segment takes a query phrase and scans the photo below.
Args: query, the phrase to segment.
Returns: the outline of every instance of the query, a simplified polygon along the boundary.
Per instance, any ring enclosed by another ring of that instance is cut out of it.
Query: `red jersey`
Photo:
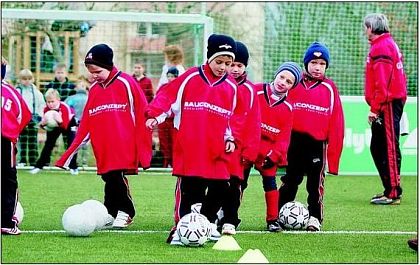
[[[339,93],[333,81],[326,78],[324,80],[314,82],[310,85],[304,78],[295,88],[289,91],[288,99],[293,105],[294,118],[293,123],[293,131],[307,134],[319,141],[326,141],[328,144],[327,150],[328,172],[334,174],[338,174],[339,162],[343,146],[344,132],[344,115]]]
[[[174,115],[174,125],[178,132],[173,148],[173,176],[191,176],[212,179],[229,179],[230,175],[227,168],[228,156],[225,152],[225,140],[234,140],[229,122],[236,105],[236,82],[226,74],[221,77],[214,76],[209,66],[206,64],[199,67],[193,67],[167,85],[164,91],[159,92],[147,108],[146,114],[148,118],[158,118],[171,110]]]
[[[135,78],[134,74],[133,77],[136,81],[142,90],[145,96],[148,103],[149,103],[153,100],[154,96],[153,86],[152,83],[151,79],[145,76],[138,80],[136,76]]]
[[[1,92],[1,101],[2,105],[1,118],[1,135],[15,144],[21,132],[26,126],[30,122],[32,115],[27,105],[23,99],[20,93],[12,86],[3,80],[2,79]]]
[[[370,107],[371,112],[378,114],[382,112],[382,106],[385,104],[390,102],[395,99],[401,99],[405,102],[407,95],[407,83],[405,74],[403,68],[403,57],[397,45],[389,33],[384,33],[371,42],[371,47],[366,61],[365,78],[365,98]]]
[[[67,130],[71,120],[75,115],[75,112],[73,108],[72,108],[64,102],[60,101],[60,104],[58,109],[57,109],[60,114],[61,114],[63,122],[58,126],[61,128]],[[43,111],[44,113],[44,114],[50,110],[52,110],[46,106]]]
[[[260,83],[256,84],[259,103],[261,114],[261,139],[258,156],[255,165],[256,169],[260,171],[262,175],[270,176],[274,176],[277,170],[277,166],[287,166],[287,152],[290,140],[293,118],[292,106],[286,99],[287,94],[281,98],[274,94],[273,93],[269,83]],[[263,169],[262,166],[266,157],[268,157],[277,165],[267,169]]]
[[[111,72],[109,78],[102,84],[96,82],[91,87],[89,91],[89,95],[76,136],[72,144],[56,163],[56,166],[63,167],[67,167],[71,159],[80,147],[90,139],[92,147],[96,160],[98,174],[103,174],[115,170],[124,170],[128,174],[132,174],[137,173],[139,165],[145,169],[150,167],[150,163],[152,151],[151,132],[146,128],[145,123],[144,111],[147,103],[144,95],[133,78],[127,74],[119,71],[114,67]]]

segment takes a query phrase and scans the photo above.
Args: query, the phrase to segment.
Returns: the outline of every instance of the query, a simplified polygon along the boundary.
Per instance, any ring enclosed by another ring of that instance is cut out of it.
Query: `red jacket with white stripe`
[[[174,125],[178,132],[173,148],[173,176],[192,176],[210,179],[229,179],[229,173],[227,167],[229,156],[225,152],[225,141],[234,140],[229,122],[236,105],[236,82],[226,74],[221,77],[214,76],[209,66],[206,64],[199,67],[191,68],[167,85],[164,91],[159,92],[147,108],[146,114],[147,118],[156,118],[160,120],[170,109],[174,115]]]
[[[329,79],[325,78],[322,80],[309,83],[305,78],[293,89],[289,91],[288,99],[293,105],[294,117],[292,130],[298,132],[307,134],[319,141],[326,141],[328,145],[327,148],[328,172],[332,174],[338,174],[340,156],[342,152],[344,135],[344,117],[343,110],[339,93],[333,81]]]
[[[75,115],[75,112],[73,108],[72,108],[64,102],[60,101],[60,104],[57,110],[61,115],[62,119],[62,123],[60,124],[59,125],[60,128],[67,130],[71,120]],[[46,106],[43,111],[44,114],[49,111],[52,110]]]
[[[67,167],[73,156],[81,146],[90,139],[92,147],[96,160],[98,174],[103,174],[115,170],[122,170],[129,174],[136,174],[140,165],[145,169],[150,167],[150,163],[152,151],[151,132],[146,128],[145,123],[144,111],[147,104],[146,98],[136,82],[131,76],[118,70],[114,67],[111,72],[109,78],[103,84],[95,83],[91,86],[88,97],[76,136],[72,144],[56,163],[57,167]]]
[[[280,98],[273,93],[269,83],[261,83],[256,84],[258,97],[261,113],[261,139],[258,156],[254,166],[260,171],[262,175],[269,176],[273,176],[276,174],[277,166],[287,166],[287,152],[290,140],[293,118],[292,106],[285,97]],[[267,169],[263,169],[262,166],[266,157],[268,157],[274,162],[275,166]]]
[[[389,33],[384,33],[371,42],[371,47],[366,61],[365,78],[365,98],[370,107],[371,112],[378,114],[382,113],[382,108],[384,104],[392,102],[395,99],[401,99],[405,102],[407,95],[407,83],[405,74],[403,68],[403,57],[397,45]]]
[[[1,99],[2,104],[1,115],[1,132],[2,136],[10,140],[11,142],[16,143],[19,136],[21,132],[29,122],[32,116],[30,111],[27,105],[23,99],[20,93],[12,86],[3,80],[2,79],[1,92]]]

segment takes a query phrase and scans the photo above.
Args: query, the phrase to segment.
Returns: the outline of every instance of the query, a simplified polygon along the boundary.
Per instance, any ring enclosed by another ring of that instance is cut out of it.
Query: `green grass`
[[[64,232],[46,233],[36,233],[31,231],[43,231],[62,230],[61,217],[67,207],[91,199],[103,200],[103,181],[93,173],[83,173],[78,176],[73,176],[63,171],[43,172],[37,175],[31,175],[24,171],[19,171],[20,199],[25,211],[24,221],[20,228],[26,232],[19,236],[2,236],[1,263],[236,263],[248,249],[259,249],[271,263],[418,263],[418,254],[407,247],[407,240],[415,236],[417,229],[417,176],[406,176],[402,178],[402,186],[404,190],[402,204],[398,206],[376,206],[368,204],[370,197],[381,190],[379,176],[327,176],[325,183],[325,217],[322,229],[324,233],[246,233],[246,231],[263,231],[265,227],[265,209],[264,196],[260,176],[251,176],[240,211],[242,222],[239,233],[234,237],[243,250],[237,251],[223,251],[213,250],[211,243],[199,248],[171,246],[165,243],[168,231],[173,224],[172,213],[175,178],[168,174],[146,173],[129,177],[130,185],[137,211],[134,223],[128,229],[126,233],[108,232],[95,232],[87,238],[68,237]],[[297,200],[306,202],[305,182],[301,184]],[[351,233],[351,231],[399,231],[408,233]],[[338,233],[338,231],[350,231],[349,233]],[[136,231],[155,231],[149,233]]]

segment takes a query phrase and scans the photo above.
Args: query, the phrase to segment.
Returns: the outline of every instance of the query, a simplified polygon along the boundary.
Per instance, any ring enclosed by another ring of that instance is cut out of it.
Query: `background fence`
[[[79,75],[87,75],[82,61],[85,54],[92,45],[99,42],[105,42],[111,45],[115,51],[115,63],[123,71],[132,72],[134,62],[140,60],[145,64],[147,76],[151,78],[155,89],[164,63],[162,50],[166,45],[177,44],[183,48],[185,55],[184,66],[189,67],[204,62],[205,46],[204,40],[212,32],[228,34],[245,43],[249,48],[251,56],[248,70],[251,78],[255,82],[270,81],[279,64],[287,60],[292,60],[301,63],[306,48],[312,41],[322,41],[330,48],[331,62],[327,73],[336,83],[342,95],[363,95],[364,65],[369,46],[363,31],[362,22],[365,15],[374,12],[384,13],[389,19],[391,31],[404,56],[404,66],[408,80],[408,91],[410,96],[418,96],[418,2],[226,2],[34,2],[2,2],[2,54],[9,59],[8,78],[15,85],[17,73],[23,68],[30,68],[35,74],[36,85],[42,90],[46,83],[54,78],[52,67],[57,63],[64,61],[69,67],[69,77],[74,82]],[[55,10],[70,12],[72,19],[63,19],[58,16],[43,17],[43,12]],[[23,13],[16,9],[31,9],[32,16],[25,18]],[[40,131],[40,145],[42,145],[42,131]],[[38,11],[39,17],[33,18]],[[13,10],[15,15],[9,16]],[[60,147],[56,153],[61,153]]]

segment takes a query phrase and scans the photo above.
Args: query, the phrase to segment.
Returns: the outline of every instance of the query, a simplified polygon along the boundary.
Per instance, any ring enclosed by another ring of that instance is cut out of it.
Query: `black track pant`
[[[102,178],[105,183],[104,192],[104,204],[108,211],[108,213],[115,218],[119,210],[124,212],[128,214],[132,219],[135,215],[135,210],[134,206],[130,192],[128,180],[122,171],[110,171],[110,172],[103,174]]]
[[[400,121],[403,111],[404,104],[402,100],[395,100],[390,103],[386,104],[383,113],[380,114],[378,120],[372,123],[371,127],[372,135],[370,149],[373,160],[378,171],[384,188],[384,195],[390,198],[397,198],[403,193],[400,184],[401,152],[399,147],[400,125]]]
[[[295,200],[296,195],[298,190],[298,186],[302,183],[304,175],[307,174],[307,180],[306,187],[308,194],[307,202],[310,216],[316,217],[321,223],[323,219],[323,204],[325,171],[325,164],[326,146],[325,142],[316,140],[309,135],[295,132],[292,131],[290,144],[288,151],[288,165],[286,168],[286,174],[281,178],[282,184],[279,190],[279,209],[288,202]]]
[[[38,130],[37,125],[35,122],[31,121],[30,122],[24,129],[21,133],[19,139],[19,143],[20,151],[19,149],[20,158],[19,163],[21,163],[26,164],[28,161],[31,166],[34,166],[38,157]]]
[[[6,138],[2,137],[1,148],[1,228],[11,228],[15,227],[15,223],[12,219],[15,209],[17,197],[17,191],[18,185],[17,178],[17,174],[15,162],[16,149],[14,144]]]

